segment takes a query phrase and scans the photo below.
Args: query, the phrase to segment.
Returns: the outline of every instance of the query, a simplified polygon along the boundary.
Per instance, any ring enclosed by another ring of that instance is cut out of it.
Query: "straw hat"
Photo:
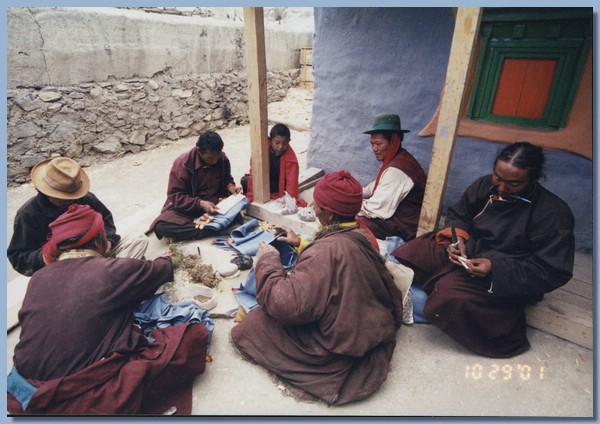
[[[81,168],[79,164],[70,158],[62,157],[45,160],[35,165],[31,172],[31,178],[32,182],[38,191],[48,196],[61,199],[70,200],[79,199],[88,193],[90,184],[88,176]]]

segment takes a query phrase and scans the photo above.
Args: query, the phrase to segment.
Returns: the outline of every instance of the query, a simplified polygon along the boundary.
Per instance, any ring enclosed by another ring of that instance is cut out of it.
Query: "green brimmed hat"
[[[410,130],[405,130],[401,128],[400,117],[396,114],[379,114],[374,117],[373,122],[373,128],[370,130],[364,132],[364,134],[370,134],[387,131],[395,132],[404,133],[410,132]]]

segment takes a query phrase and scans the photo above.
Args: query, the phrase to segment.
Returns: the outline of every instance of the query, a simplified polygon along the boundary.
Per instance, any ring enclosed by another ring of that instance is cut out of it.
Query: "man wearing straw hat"
[[[57,157],[52,159],[47,159],[34,166],[31,172],[31,180],[38,193],[18,209],[14,222],[14,232],[7,251],[8,258],[14,269],[23,275],[30,276],[45,265],[42,256],[42,246],[46,241],[50,233],[49,225],[63,213],[73,203],[89,206],[102,215],[109,244],[109,256],[129,257],[139,259],[144,256],[148,243],[148,238],[144,235],[128,236],[123,238],[117,234],[111,211],[93,194],[89,192],[90,182],[88,176],[75,160],[65,157]]]

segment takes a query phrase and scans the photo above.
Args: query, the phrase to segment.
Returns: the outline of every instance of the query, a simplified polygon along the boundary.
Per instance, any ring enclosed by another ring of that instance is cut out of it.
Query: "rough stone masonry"
[[[203,130],[245,125],[248,121],[247,76],[244,49],[244,24],[232,8],[193,9],[196,13],[175,15],[165,8],[55,8],[13,7],[8,9],[7,74],[7,183],[12,186],[28,182],[31,167],[41,160],[60,155],[72,157],[85,166],[91,163],[101,163],[126,154],[154,148],[197,135]],[[303,25],[296,27],[286,17],[286,25],[280,25],[267,13],[265,40],[267,55],[267,93],[269,102],[282,100],[290,87],[299,84],[299,51],[312,45],[312,29]],[[302,9],[294,11],[304,23],[312,19],[312,11]]]
[[[7,153],[7,181],[9,186],[28,182],[30,170],[37,162],[50,157],[67,156],[77,160],[84,166],[93,161],[104,161],[127,154],[154,148],[184,138],[196,135],[205,130],[216,130],[248,123],[247,77],[244,71],[175,77],[163,74],[145,78],[87,83],[66,87],[20,88],[7,91],[8,126]],[[285,71],[270,71],[267,75],[268,102],[283,100],[290,87],[298,84],[299,68]]]

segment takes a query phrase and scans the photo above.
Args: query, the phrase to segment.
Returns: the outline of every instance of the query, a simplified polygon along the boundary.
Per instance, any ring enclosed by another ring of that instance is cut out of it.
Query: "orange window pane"
[[[503,63],[495,98],[492,108],[492,114],[533,119],[542,119],[554,77],[558,60],[552,59],[506,58]]]

